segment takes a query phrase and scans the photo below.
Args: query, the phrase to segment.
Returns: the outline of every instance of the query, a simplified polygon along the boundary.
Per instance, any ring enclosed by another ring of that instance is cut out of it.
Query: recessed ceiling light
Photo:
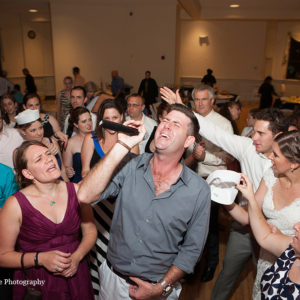
[[[230,8],[237,8],[241,6],[238,4],[232,4],[231,3]]]
[[[28,12],[33,13],[35,13],[39,11],[36,9],[29,9]]]

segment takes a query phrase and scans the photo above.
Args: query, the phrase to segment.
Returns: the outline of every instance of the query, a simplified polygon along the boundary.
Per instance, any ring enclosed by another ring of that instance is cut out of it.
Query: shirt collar
[[[143,168],[144,172],[146,171],[149,166],[151,160],[153,156],[153,152],[152,154],[148,153],[143,153],[145,154],[140,155],[141,158],[137,165],[137,168]],[[188,167],[184,164],[184,160],[185,159],[181,158],[180,162],[183,166],[183,168],[181,172],[177,181],[182,180],[182,182],[186,185],[188,185],[189,178],[188,171]]]

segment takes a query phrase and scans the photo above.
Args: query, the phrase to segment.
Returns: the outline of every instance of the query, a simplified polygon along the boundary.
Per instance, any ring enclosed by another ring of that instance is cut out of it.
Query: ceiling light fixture
[[[237,8],[241,6],[238,4],[232,4],[231,3],[230,8]]]
[[[37,13],[39,11],[36,9],[29,9],[28,12],[33,13]]]

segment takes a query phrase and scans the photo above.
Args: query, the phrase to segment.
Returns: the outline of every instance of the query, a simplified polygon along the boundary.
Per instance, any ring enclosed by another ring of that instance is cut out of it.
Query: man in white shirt
[[[14,168],[13,161],[13,151],[22,144],[23,140],[17,129],[5,127],[4,124],[3,117],[1,111],[0,112],[0,163],[1,163],[8,166],[13,169]]]
[[[86,90],[81,86],[75,86],[71,91],[71,97],[70,101],[72,106],[72,109],[75,109],[77,107],[84,107],[84,103],[88,100]],[[64,124],[64,133],[68,135],[68,137],[70,137],[76,134],[75,130],[72,129],[74,128],[69,127],[69,124],[70,112],[66,117]],[[97,117],[94,113],[91,113],[92,123],[92,130],[95,130],[96,127]]]
[[[229,153],[240,162],[242,173],[246,173],[253,183],[254,192],[256,191],[265,171],[273,165],[268,157],[272,151],[273,138],[280,132],[288,131],[284,116],[279,110],[273,109],[265,109],[256,113],[252,139],[241,136],[229,134],[201,116],[195,113],[200,125],[200,134]],[[230,234],[223,263],[223,268],[219,275],[212,292],[211,300],[226,300],[228,297],[235,283],[244,267],[253,253],[252,249],[251,236],[246,226],[242,226],[234,221]],[[171,103],[182,103],[179,93],[174,94],[171,90],[164,88],[161,91],[163,99]]]
[[[128,97],[127,102],[127,109],[128,117],[126,117],[126,121],[131,119],[137,121],[142,121],[146,130],[146,133],[143,141],[139,143],[139,150],[140,154],[144,153],[145,151],[145,147],[149,138],[150,137],[154,127],[157,125],[157,122],[151,118],[147,117],[143,112],[145,105],[143,97],[142,97],[138,94],[132,94]]]
[[[221,127],[228,133],[233,134],[233,129],[230,121],[225,118],[215,111],[213,108],[215,100],[213,88],[207,85],[202,84],[194,88],[192,95],[196,112],[206,119],[212,122],[217,126]],[[210,220],[210,225],[209,232],[206,244],[206,265],[201,280],[205,282],[213,279],[214,273],[219,261],[219,249],[218,226],[218,211],[219,205],[212,201]],[[205,146],[205,150],[201,156],[200,161],[198,158],[197,167],[197,172],[201,177],[206,178],[213,172],[217,170],[227,169],[226,162],[231,161],[233,158],[224,151],[206,139],[202,139]],[[187,158],[186,162],[189,166],[188,160],[190,162],[194,155],[192,154]],[[190,147],[190,152],[193,150]]]

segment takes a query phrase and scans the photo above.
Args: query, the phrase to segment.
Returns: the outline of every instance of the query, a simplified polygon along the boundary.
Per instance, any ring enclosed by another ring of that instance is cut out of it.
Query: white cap
[[[216,202],[223,204],[228,205],[233,203],[238,191],[235,186],[240,183],[241,177],[239,173],[233,171],[227,170],[217,170],[210,174],[206,180],[210,186],[211,190],[211,199]]]
[[[27,109],[17,115],[16,117],[15,115],[15,119],[18,125],[22,125],[24,124],[31,123],[39,119],[40,117],[40,115],[39,110],[35,110]]]

